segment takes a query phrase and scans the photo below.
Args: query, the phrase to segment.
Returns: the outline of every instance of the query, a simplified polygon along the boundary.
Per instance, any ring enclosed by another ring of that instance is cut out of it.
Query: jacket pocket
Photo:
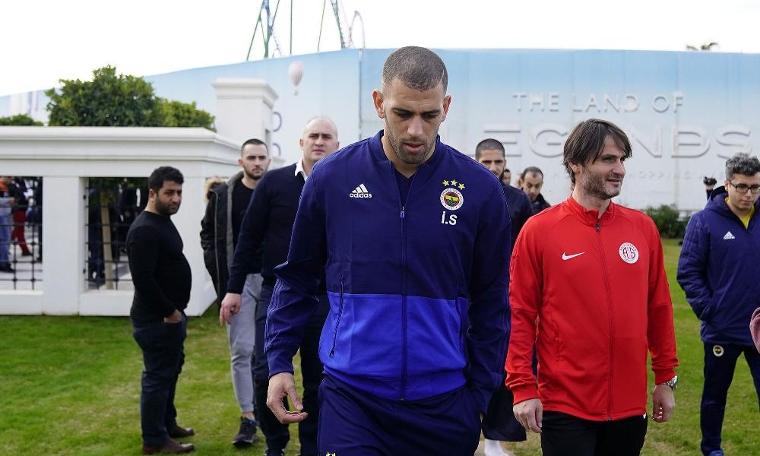
[[[709,323],[712,319],[716,307],[714,298],[712,298],[702,310],[699,316],[699,320]]]
[[[408,336],[408,371],[410,376],[448,372],[464,369],[467,363],[466,351],[466,338],[468,330],[467,310],[468,306],[467,300],[463,298],[449,300],[415,296],[407,296]]]
[[[335,322],[331,347],[329,353],[330,358],[334,357],[337,342],[338,332],[343,313],[344,307],[344,285],[343,278],[341,275],[340,282],[339,305],[338,313]]]

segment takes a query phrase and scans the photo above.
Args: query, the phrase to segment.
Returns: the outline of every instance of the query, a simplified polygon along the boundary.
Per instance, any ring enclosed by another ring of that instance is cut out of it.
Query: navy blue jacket
[[[714,190],[705,209],[694,214],[687,227],[678,266],[677,280],[685,292],[688,302],[701,322],[701,336],[703,341],[710,343],[732,343],[747,346],[753,346],[748,325],[753,311],[760,306],[760,277],[757,272],[757,266],[760,262],[760,204],[756,203],[755,214],[746,229],[737,216],[731,212],[725,201],[727,194],[723,187]]]
[[[406,201],[402,202],[393,167],[382,151],[382,131],[372,138],[353,144],[318,162],[304,188],[296,219],[287,262],[276,268],[277,282],[267,318],[266,345],[270,374],[293,372],[292,360],[302,337],[304,326],[318,304],[314,297],[323,268],[331,308],[322,332],[319,351],[326,373],[358,389],[388,400],[417,400],[445,393],[467,385],[473,390],[477,407],[484,412],[488,400],[502,379],[509,330],[508,275],[510,224],[503,188],[496,177],[477,162],[437,140],[434,153],[414,174]]]

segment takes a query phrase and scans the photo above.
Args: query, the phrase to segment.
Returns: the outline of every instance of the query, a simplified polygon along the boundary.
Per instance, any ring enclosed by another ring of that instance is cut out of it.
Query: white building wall
[[[206,179],[213,176],[230,176],[238,171],[239,145],[247,129],[235,124],[245,118],[252,136],[257,136],[270,129],[272,106],[277,94],[262,80],[247,84],[237,80],[236,84],[245,86],[243,106],[234,102],[238,115],[221,116],[222,121],[217,123],[218,133],[199,128],[50,127],[0,127],[0,169],[3,175],[20,176],[41,176],[43,180],[43,238],[44,252],[43,279],[39,291],[0,290],[0,314],[99,315],[128,315],[133,297],[132,290],[87,290],[83,272],[86,268],[85,225],[86,214],[84,197],[88,178],[103,177],[147,177],[156,167],[168,165],[178,168],[184,174],[183,201],[179,211],[171,218],[183,239],[185,255],[191,267],[193,280],[190,301],[186,312],[190,315],[201,315],[216,298],[213,284],[205,269],[200,241],[200,223],[205,211],[204,187]],[[273,167],[282,166],[282,159],[274,159]],[[225,133],[234,133],[235,139],[228,138]]]

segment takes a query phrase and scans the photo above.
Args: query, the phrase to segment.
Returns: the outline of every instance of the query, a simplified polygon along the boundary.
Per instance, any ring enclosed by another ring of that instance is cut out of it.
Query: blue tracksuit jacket
[[[475,392],[480,410],[485,410],[490,397],[502,378],[503,364],[509,332],[508,265],[510,250],[510,223],[502,186],[494,175],[473,160],[437,140],[434,155],[414,173],[406,202],[401,200],[393,166],[382,151],[382,130],[374,137],[349,146],[319,162],[304,187],[296,219],[287,262],[275,269],[278,279],[267,319],[266,342],[270,374],[293,371],[291,360],[297,350],[305,324],[317,304],[314,296],[323,267],[331,309],[322,332],[319,351],[326,373],[355,388],[386,399],[417,400],[448,392],[467,384]]]
[[[760,306],[760,279],[756,268],[760,261],[760,203],[756,203],[755,213],[747,229],[728,207],[725,201],[727,194],[722,186],[713,192],[705,208],[692,216],[687,227],[678,266],[677,280],[685,292],[688,301],[701,322],[701,337],[706,343],[723,344],[733,343],[748,346],[753,346],[748,325],[753,311]]]

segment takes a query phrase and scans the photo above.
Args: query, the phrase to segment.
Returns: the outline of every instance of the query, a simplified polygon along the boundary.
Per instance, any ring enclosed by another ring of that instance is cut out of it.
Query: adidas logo
[[[726,240],[734,240],[735,238],[735,236],[729,231],[724,235],[723,239]]]
[[[349,195],[350,198],[358,198],[367,199],[372,198],[372,194],[368,191],[364,184],[361,184],[352,191]]]

